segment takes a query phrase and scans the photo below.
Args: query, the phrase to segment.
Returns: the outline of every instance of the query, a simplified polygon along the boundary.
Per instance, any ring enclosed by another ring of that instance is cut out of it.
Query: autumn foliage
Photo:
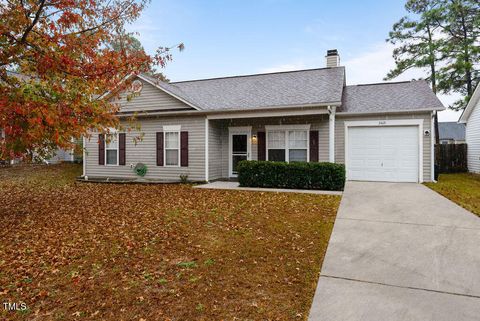
[[[151,69],[152,65],[164,65],[171,57],[168,48],[159,48],[155,56],[149,56],[142,50],[133,50],[131,34],[125,32],[125,25],[137,19],[146,4],[146,0],[133,1],[127,0],[105,1],[83,0],[55,0],[27,1],[12,0],[2,2],[0,10],[0,129],[5,129],[0,142],[0,159],[29,155],[45,156],[58,146],[64,148],[72,148],[72,138],[78,138],[90,129],[102,129],[117,125],[115,114],[119,106],[98,98],[120,84],[127,85],[123,80],[128,75]]]

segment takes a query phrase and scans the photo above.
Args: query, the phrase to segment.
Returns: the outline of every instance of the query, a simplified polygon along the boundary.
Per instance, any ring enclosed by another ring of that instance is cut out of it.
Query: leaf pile
[[[25,311],[0,313],[0,319],[71,320],[168,320],[270,319],[275,320],[306,319],[340,198],[335,196],[194,189],[187,185],[139,185],[76,183],[71,179],[78,174],[74,167],[63,166],[45,168],[0,169],[0,218],[2,222],[0,233],[0,299],[4,302],[25,302],[29,308]]]

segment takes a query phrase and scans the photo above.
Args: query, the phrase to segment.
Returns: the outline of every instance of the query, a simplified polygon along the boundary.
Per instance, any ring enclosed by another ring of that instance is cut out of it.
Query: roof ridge
[[[330,69],[341,68],[346,68],[343,66],[339,66],[337,67],[330,67],[314,68],[297,70],[285,71],[271,72],[263,73],[249,74],[243,75],[229,76],[219,77],[207,78],[199,79],[187,80],[171,82],[168,84],[174,84],[190,82],[195,82],[204,81],[215,80],[224,79],[237,78],[250,77],[266,75],[282,74],[300,72],[313,71]]]
[[[419,81],[425,81],[422,79],[420,80],[400,81],[392,82],[384,82],[370,83],[351,85],[347,85],[346,87],[364,86],[370,86],[383,85],[398,84],[407,83],[411,83]]]

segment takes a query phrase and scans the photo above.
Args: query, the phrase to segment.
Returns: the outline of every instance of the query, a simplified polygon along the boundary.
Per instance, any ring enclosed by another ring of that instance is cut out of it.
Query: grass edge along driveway
[[[455,174],[440,174],[439,179],[437,183],[425,183],[425,185],[464,208],[479,216],[480,216],[480,174],[466,173],[457,173]]]

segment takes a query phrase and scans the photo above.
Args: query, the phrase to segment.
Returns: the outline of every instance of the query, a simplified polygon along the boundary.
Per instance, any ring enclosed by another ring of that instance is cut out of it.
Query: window
[[[268,161],[285,161],[290,162],[299,161],[308,162],[308,130],[301,128],[298,129],[294,127],[282,129],[275,126],[275,129],[267,130],[267,145]]]
[[[167,131],[164,136],[165,142],[164,146],[165,151],[164,155],[165,159],[165,166],[179,166],[180,160],[180,138],[179,131]]]
[[[285,148],[286,150],[285,141],[285,131],[269,131],[268,134],[268,161],[286,161]]]
[[[288,158],[290,162],[295,161],[307,161],[307,148],[308,142],[307,135],[307,131],[299,131],[295,130],[293,131],[288,131],[289,152],[289,156]]]
[[[117,134],[108,134],[104,136],[106,137],[105,142],[106,165],[118,165],[118,139]]]

